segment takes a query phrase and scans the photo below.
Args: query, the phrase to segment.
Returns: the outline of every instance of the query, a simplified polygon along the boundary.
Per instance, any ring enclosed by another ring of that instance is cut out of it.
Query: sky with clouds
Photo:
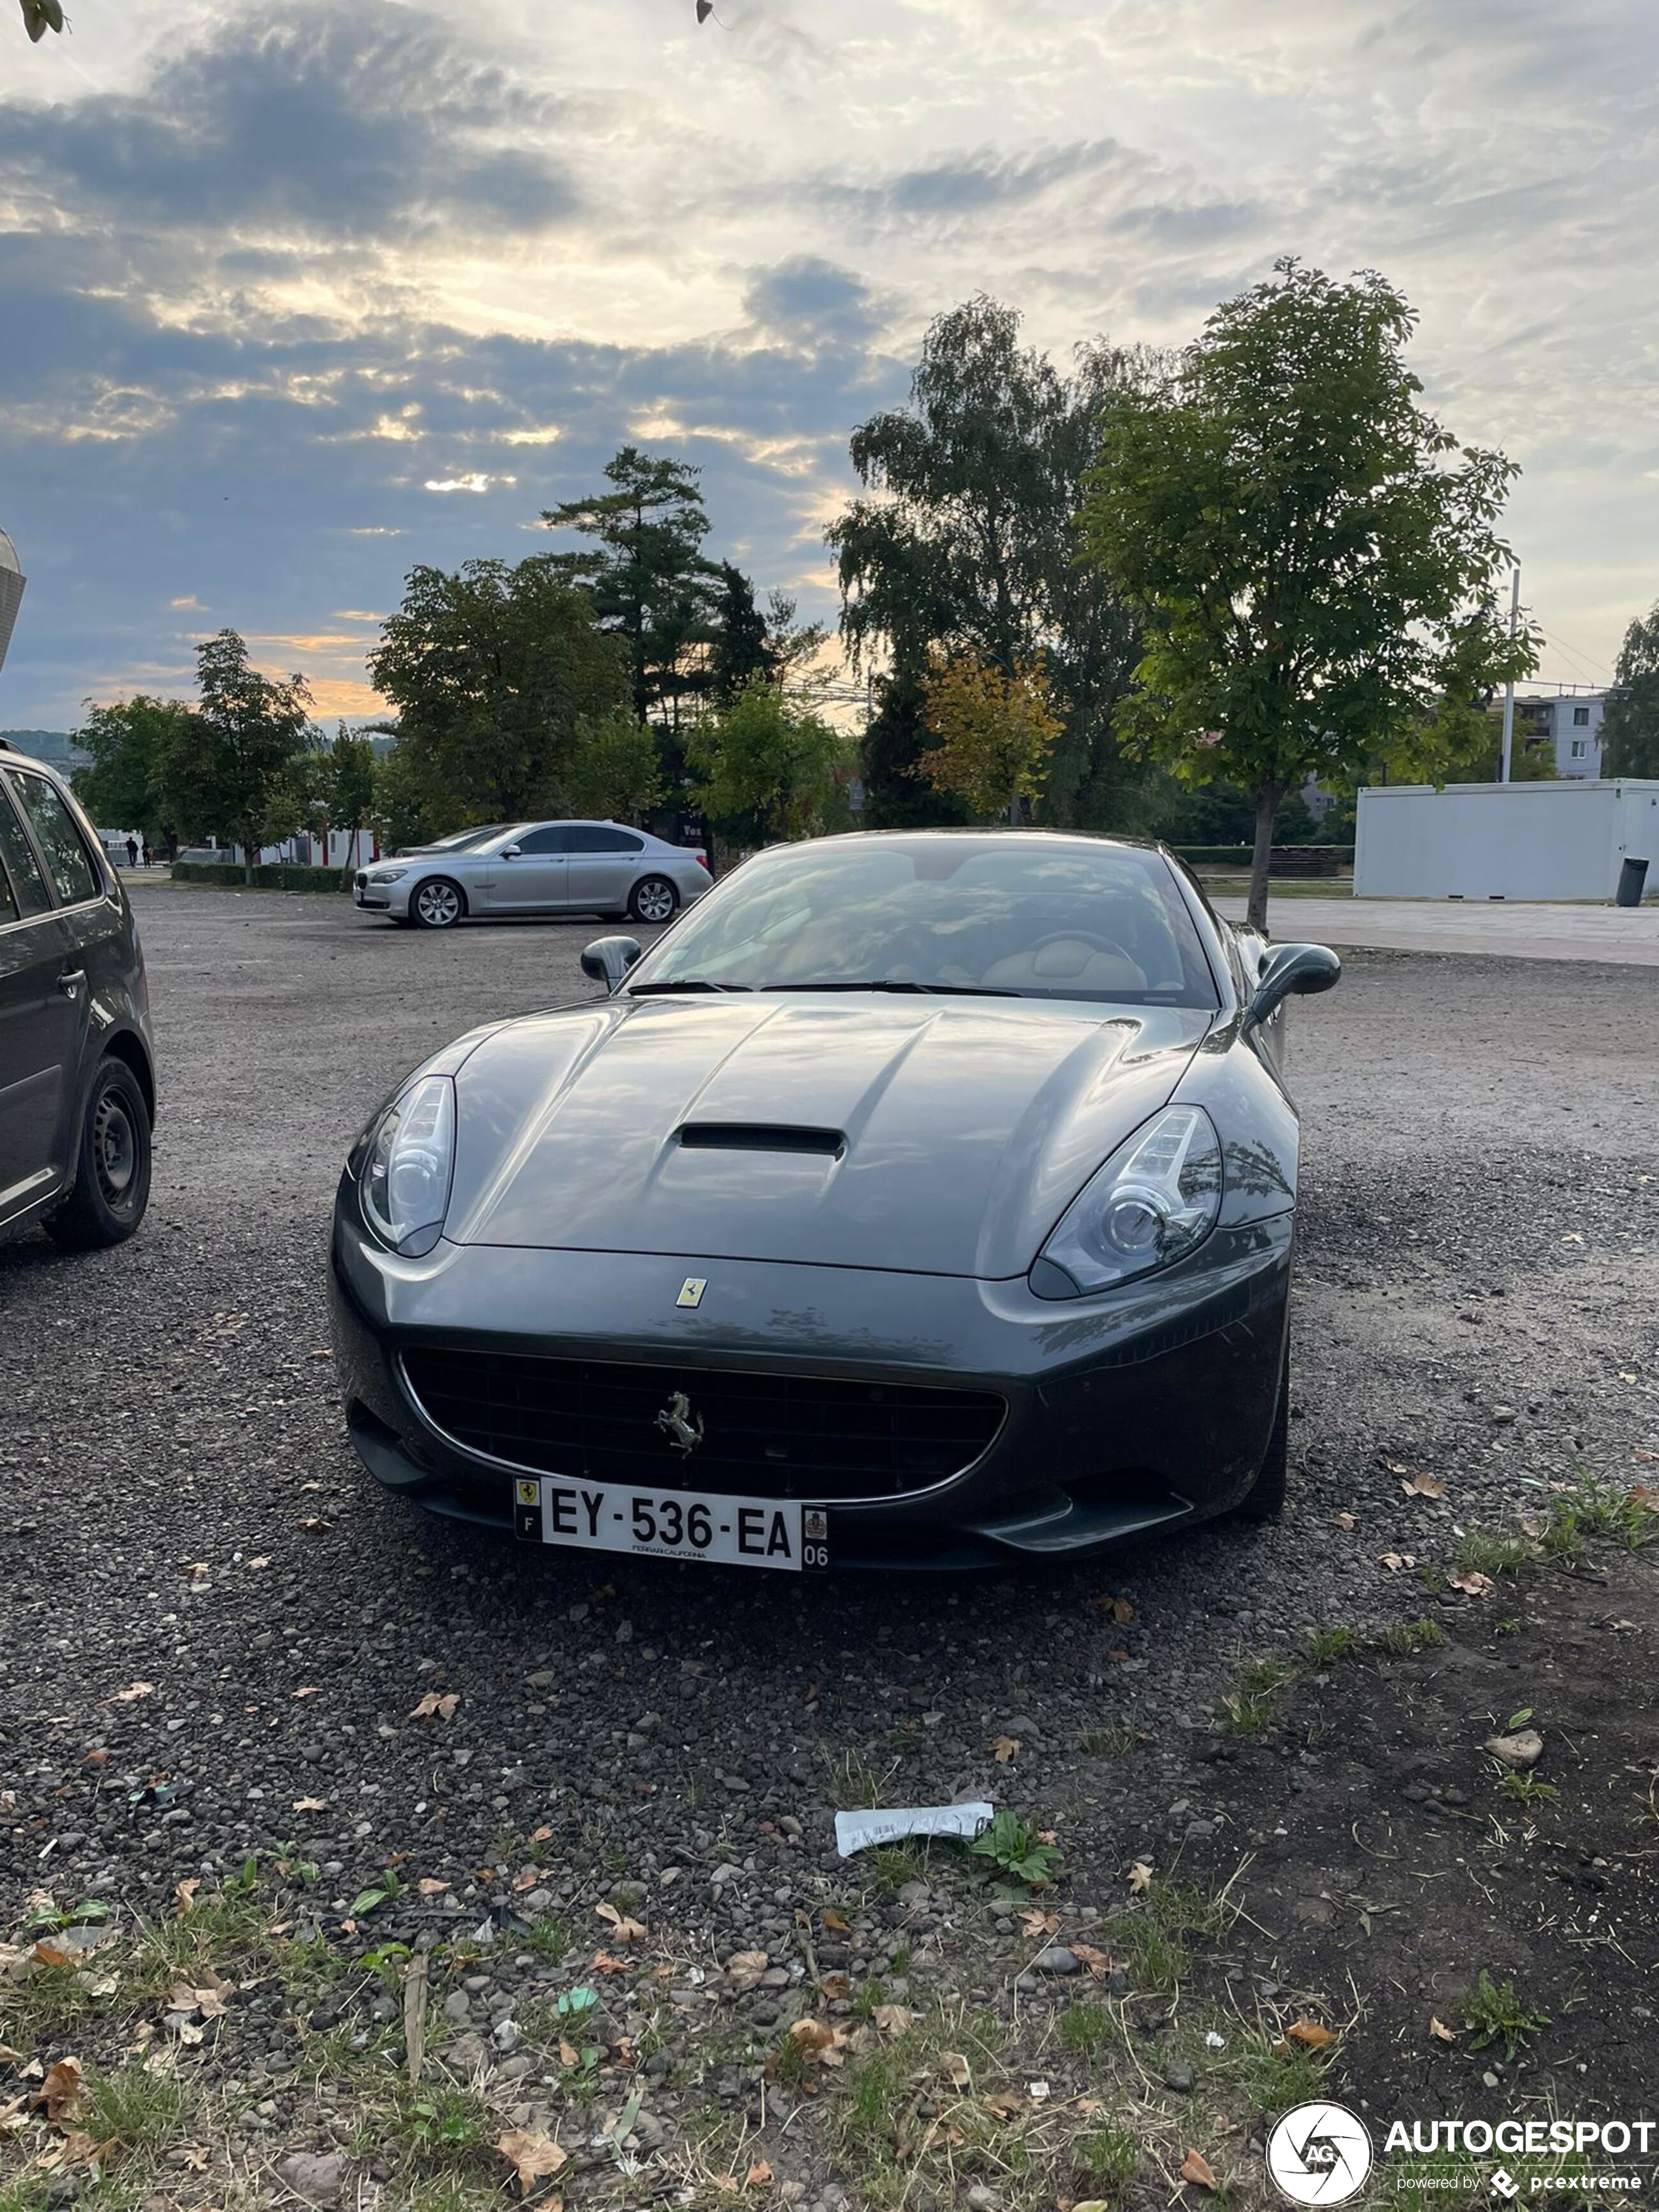
[[[1605,677],[1626,623],[1659,596],[1659,12],[1646,0],[730,0],[699,30],[692,0],[344,0],[251,9],[240,0],[72,0],[72,31],[34,47],[0,0],[0,513],[31,580],[0,692],[0,726],[72,726],[83,697],[188,689],[194,641],[224,624],[243,630],[262,665],[310,675],[323,713],[373,713],[362,657],[409,565],[542,549],[541,508],[594,487],[605,459],[629,439],[702,466],[718,553],[832,612],[823,526],[848,494],[849,428],[902,397],[929,315],[981,289],[1018,307],[1032,339],[1061,356],[1085,337],[1177,342],[1287,251],[1334,270],[1380,267],[1421,310],[1413,358],[1432,406],[1462,439],[1504,447],[1525,467],[1509,520],[1554,678]]]

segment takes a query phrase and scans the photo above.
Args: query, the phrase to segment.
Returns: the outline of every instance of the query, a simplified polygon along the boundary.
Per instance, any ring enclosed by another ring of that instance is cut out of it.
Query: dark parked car
[[[336,1203],[331,1278],[349,1425],[360,1455],[380,1482],[441,1512],[498,1524],[530,1541],[780,1568],[1061,1556],[1234,1510],[1267,1518],[1285,1498],[1297,1118],[1283,1084],[1283,1000],[1334,983],[1340,963],[1322,946],[1278,945],[1219,921],[1188,872],[1162,848],[1080,836],[1012,830],[850,836],[768,851],[737,869],[641,956],[633,939],[603,939],[583,958],[608,997],[477,1030],[424,1063],[373,1119],[351,1151]]]
[[[125,893],[68,787],[46,765],[21,756],[0,741],[0,1232],[40,1220],[60,1244],[81,1249],[119,1243],[138,1228],[148,1202],[155,1100],[153,1046],[146,981],[136,925]]]

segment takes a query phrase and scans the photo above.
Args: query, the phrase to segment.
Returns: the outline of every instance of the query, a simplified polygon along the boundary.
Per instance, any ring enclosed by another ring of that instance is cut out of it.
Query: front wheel
[[[1263,1461],[1250,1490],[1236,1510],[1243,1519],[1257,1522],[1270,1522],[1281,1517],[1288,1497],[1288,1437],[1290,1411],[1289,1378],[1290,1366],[1288,1346],[1283,1364],[1275,1419]]]
[[[418,927],[442,930],[455,926],[466,912],[465,896],[458,885],[446,878],[434,878],[419,885],[410,902],[410,917]]]
[[[136,1232],[146,1212],[151,1177],[151,1123],[142,1088],[131,1068],[120,1060],[106,1056],[97,1066],[82,1120],[74,1182],[66,1200],[46,1219],[45,1227],[56,1242],[69,1250],[88,1250],[116,1245]]]
[[[679,902],[679,895],[675,885],[665,877],[648,877],[635,886],[629,902],[629,913],[635,921],[653,924],[665,923],[672,919]]]

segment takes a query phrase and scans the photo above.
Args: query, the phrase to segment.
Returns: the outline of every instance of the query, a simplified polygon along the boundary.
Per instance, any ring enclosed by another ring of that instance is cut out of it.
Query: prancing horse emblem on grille
[[[655,1425],[666,1434],[673,1449],[687,1456],[701,1444],[704,1437],[704,1425],[701,1415],[693,1419],[689,1399],[685,1393],[676,1391],[672,1396],[668,1406],[657,1414]]]

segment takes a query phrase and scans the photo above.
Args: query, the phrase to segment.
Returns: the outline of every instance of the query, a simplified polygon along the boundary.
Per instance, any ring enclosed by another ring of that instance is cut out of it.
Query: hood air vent
[[[807,1154],[838,1158],[847,1148],[843,1132],[798,1126],[708,1122],[683,1125],[677,1135],[681,1148],[729,1152]]]

